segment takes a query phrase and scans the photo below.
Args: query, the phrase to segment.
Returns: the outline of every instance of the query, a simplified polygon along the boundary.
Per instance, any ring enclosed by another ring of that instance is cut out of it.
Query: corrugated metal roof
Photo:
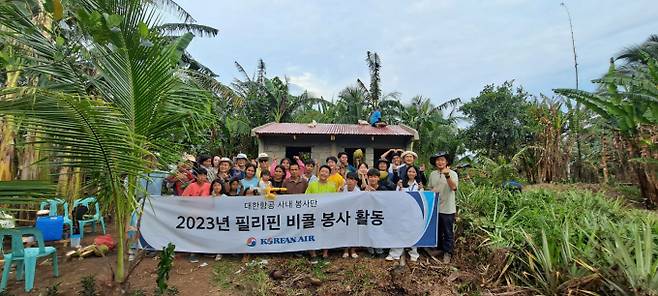
[[[391,125],[384,127],[373,127],[369,125],[349,124],[317,124],[314,126],[310,124],[292,123],[269,123],[253,129],[251,134],[258,135],[353,135],[376,136],[409,136],[418,139],[418,133],[413,129],[404,125]]]

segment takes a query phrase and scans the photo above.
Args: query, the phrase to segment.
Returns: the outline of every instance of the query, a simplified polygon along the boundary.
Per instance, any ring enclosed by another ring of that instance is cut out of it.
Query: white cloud
[[[298,87],[302,90],[306,90],[314,96],[321,96],[326,99],[330,99],[336,93],[336,88],[331,87],[326,81],[317,77],[309,72],[304,72],[300,75],[296,75],[288,76],[289,83],[294,85]]]
[[[467,100],[480,92],[484,85],[513,79],[534,94],[543,93],[550,95],[552,88],[573,86],[573,66],[568,21],[559,1],[506,0],[472,1],[444,0],[415,0],[411,1],[373,0],[342,2],[338,5],[331,1],[212,1],[180,0],[181,4],[201,23],[220,28],[219,38],[195,38],[189,51],[200,61],[208,65],[227,82],[240,75],[232,64],[237,59],[251,74],[259,57],[268,65],[268,76],[288,76],[294,90],[305,90],[328,99],[334,98],[341,89],[355,82],[357,77],[368,82],[368,68],[364,60],[366,51],[377,51],[382,60],[382,87],[386,92],[399,91],[406,99],[418,94],[434,99],[435,104],[457,97]],[[626,46],[641,42],[654,32],[658,22],[655,17],[656,0],[627,1],[621,6],[618,0],[575,0],[567,2],[573,18],[582,89],[592,89],[589,80],[606,71],[608,58]]]

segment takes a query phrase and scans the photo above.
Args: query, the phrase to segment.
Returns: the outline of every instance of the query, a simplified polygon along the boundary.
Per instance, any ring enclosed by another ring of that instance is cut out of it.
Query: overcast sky
[[[484,85],[513,79],[531,93],[552,95],[552,88],[575,87],[572,49],[567,15],[559,0],[510,0],[454,1],[438,0],[396,1],[390,0],[348,1],[301,0],[225,1],[177,0],[179,4],[194,16],[199,23],[216,27],[220,32],[216,38],[195,38],[189,50],[196,58],[217,73],[221,82],[229,82],[239,75],[234,66],[234,61],[241,63],[250,74],[254,72],[259,57],[265,61],[269,76],[287,76],[291,83],[327,99],[335,98],[341,89],[355,82],[358,77],[368,82],[368,69],[364,59],[368,50],[378,52],[382,61],[382,87],[384,92],[399,91],[405,100],[417,95],[429,97],[437,104],[452,98],[460,97],[466,100],[478,95]],[[643,42],[651,33],[658,33],[658,0],[575,0],[566,2],[572,15],[580,70],[581,88],[593,89],[591,82],[607,70],[609,58],[627,46]]]

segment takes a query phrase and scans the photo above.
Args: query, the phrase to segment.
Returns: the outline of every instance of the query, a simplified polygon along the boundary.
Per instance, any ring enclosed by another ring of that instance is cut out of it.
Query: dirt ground
[[[409,262],[404,266],[378,258],[374,258],[364,250],[360,250],[360,259],[341,258],[342,251],[336,249],[328,260],[312,265],[304,254],[282,254],[252,255],[246,262],[239,255],[226,255],[221,261],[215,261],[213,256],[201,257],[199,263],[189,263],[187,254],[177,253],[168,284],[177,289],[180,295],[190,296],[205,295],[403,295],[467,295],[483,281],[477,269],[473,267],[472,261],[478,257],[476,248],[462,240],[458,240],[458,248],[452,264],[448,265],[441,263],[424,253],[418,262]],[[131,275],[127,284],[122,286],[113,284],[112,273],[116,260],[116,251],[105,257],[65,260],[64,255],[70,248],[57,245],[59,255],[60,277],[53,277],[51,262],[42,260],[38,265],[34,289],[29,293],[23,292],[24,282],[16,282],[14,271],[10,275],[8,290],[12,295],[46,295],[47,289],[59,282],[59,295],[79,295],[82,288],[81,279],[86,276],[95,276],[98,295],[129,295],[139,289],[146,295],[154,295],[157,275],[157,257],[144,256]],[[96,235],[89,233],[84,238],[83,245],[91,243]],[[114,231],[110,225],[109,231],[114,235]]]

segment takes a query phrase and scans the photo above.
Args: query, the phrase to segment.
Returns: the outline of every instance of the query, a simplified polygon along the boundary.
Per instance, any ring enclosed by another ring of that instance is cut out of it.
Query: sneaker
[[[319,263],[318,259],[316,258],[311,258],[310,264],[315,265]]]
[[[419,258],[420,257],[410,257],[410,261],[413,262],[417,262]]]
[[[350,256],[348,252],[345,252],[342,254],[342,258],[348,258]]]
[[[442,260],[444,264],[450,264],[451,260],[451,254],[449,253],[444,253],[443,260]]]
[[[192,254],[190,254],[189,258],[189,262],[192,263],[198,263],[199,261],[199,260],[196,255]]]
[[[216,261],[220,261],[222,258],[222,254],[218,254],[216,255],[214,260]]]
[[[387,261],[391,261],[398,260],[401,258],[396,258],[392,256],[388,255],[385,259]]]
[[[352,252],[351,257],[355,259],[359,258],[359,255],[357,253],[353,253]]]

